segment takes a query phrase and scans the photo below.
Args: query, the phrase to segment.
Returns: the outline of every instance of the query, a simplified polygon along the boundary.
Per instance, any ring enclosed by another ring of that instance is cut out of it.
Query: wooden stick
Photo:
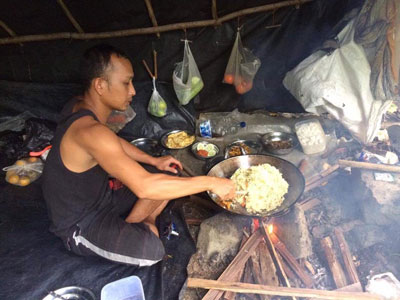
[[[252,8],[245,9],[229,14],[217,19],[217,23],[214,19],[209,20],[186,22],[172,24],[155,27],[139,28],[114,31],[94,33],[77,33],[65,32],[46,34],[29,35],[0,39],[0,45],[28,42],[34,42],[64,39],[76,39],[81,40],[96,39],[100,39],[122,37],[137,35],[141,35],[158,33],[176,30],[180,30],[192,28],[211,26],[234,19],[240,16],[274,10],[285,7],[294,6],[298,3],[296,0],[289,0],[271,4],[264,5]],[[312,0],[302,0],[303,3],[314,1]]]
[[[233,282],[210,280],[195,278],[188,278],[186,287],[193,288],[216,289],[224,291],[232,291],[240,293],[261,294],[267,295],[288,296],[305,297],[303,298],[311,297],[328,300],[381,300],[379,296],[367,293],[353,292],[346,292],[334,291],[320,290],[297,288],[293,288],[270,286],[237,282]]]
[[[339,245],[342,255],[345,267],[350,279],[351,283],[355,283],[360,282],[357,272],[357,270],[354,264],[350,250],[343,233],[340,229],[335,228],[334,232],[338,241]]]
[[[153,51],[153,55],[154,71],[155,79],[159,78],[158,77],[157,59],[157,53],[154,49]]]
[[[270,237],[272,242],[278,251],[287,262],[292,269],[299,277],[305,285],[305,286],[309,288],[312,287],[313,283],[313,279],[302,269],[296,260],[283,243],[279,240],[278,236],[274,233],[270,233],[269,235]]]
[[[15,32],[8,26],[4,22],[0,20],[0,25],[11,37],[15,37],[17,36]]]
[[[338,162],[340,167],[344,168],[347,167],[357,168],[386,172],[393,172],[400,173],[400,166],[391,165],[385,164],[378,164],[365,162],[361,162],[344,160],[339,160]]]
[[[157,28],[158,26],[158,24],[155,16],[154,11],[152,7],[151,2],[150,0],[145,0],[145,2],[149,15],[149,16],[154,27]],[[156,34],[158,38],[160,38],[160,34],[157,30],[156,33]]]
[[[220,281],[227,281],[232,280],[240,269],[244,268],[246,262],[252,253],[256,248],[261,241],[263,237],[261,231],[257,229],[250,237],[239,251],[238,253],[229,265],[220,276],[218,279]],[[216,300],[221,298],[223,291],[210,290],[202,299],[205,300]]]
[[[319,179],[310,184],[306,184],[304,191],[305,192],[307,192],[315,188],[320,186],[326,182],[327,182],[331,179],[337,176],[338,174],[338,172],[334,172],[324,177],[322,177]]]
[[[265,241],[270,251],[271,256],[276,266],[277,270],[278,273],[283,280],[283,283],[285,286],[290,288],[291,286],[283,267],[283,263],[280,257],[277,253],[274,245],[270,238],[267,226],[269,225],[263,222],[261,227],[264,235]],[[298,300],[293,295],[292,300]]]
[[[306,200],[299,203],[300,207],[305,211],[309,210],[321,204],[321,200],[320,200],[316,198],[308,198],[310,199],[306,199]]]
[[[154,78],[154,76],[152,72],[151,73],[150,69],[147,64],[145,60],[143,59],[142,61],[148,73],[151,78]]]
[[[83,29],[81,27],[74,17],[73,16],[66,5],[64,4],[63,0],[57,0],[58,4],[59,4],[70,21],[76,30],[80,33],[84,33]]]
[[[333,249],[333,243],[330,237],[329,236],[324,238],[321,241],[321,245],[324,250],[328,263],[330,269],[337,288],[339,288],[343,287],[347,285],[347,281],[345,275],[341,266]]]

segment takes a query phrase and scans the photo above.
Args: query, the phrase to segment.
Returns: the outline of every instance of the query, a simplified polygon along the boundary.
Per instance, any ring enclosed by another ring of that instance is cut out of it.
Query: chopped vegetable
[[[197,153],[198,155],[204,157],[208,157],[209,154],[208,151],[207,151],[203,149],[202,150],[198,150]]]

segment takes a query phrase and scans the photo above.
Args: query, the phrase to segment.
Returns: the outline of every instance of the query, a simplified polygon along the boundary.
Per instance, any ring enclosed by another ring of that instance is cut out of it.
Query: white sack
[[[353,20],[346,26],[338,36],[340,47],[329,54],[323,50],[314,53],[285,75],[283,84],[301,104],[306,111],[319,114],[328,112],[344,125],[356,139],[365,144],[371,143],[380,127],[382,116],[389,107],[392,101],[382,101],[374,100],[370,88],[370,76],[371,70],[365,54],[363,48],[354,42]]]

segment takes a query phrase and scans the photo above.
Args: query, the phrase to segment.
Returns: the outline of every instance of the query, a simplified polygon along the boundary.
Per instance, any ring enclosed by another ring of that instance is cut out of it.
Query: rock
[[[201,224],[199,234],[197,240],[197,252],[191,258],[187,267],[188,277],[193,277],[209,279],[217,279],[237,254],[242,239],[244,226],[249,224],[251,219],[241,216],[223,212],[212,217],[206,220]],[[203,289],[185,289],[183,299],[186,300],[193,300],[202,298],[207,291]]]
[[[286,246],[289,251],[296,259],[303,258],[307,257],[312,254],[312,245],[310,235],[308,230],[307,223],[303,210],[300,205],[296,204],[291,211],[283,216],[274,218],[276,232],[280,239]]]

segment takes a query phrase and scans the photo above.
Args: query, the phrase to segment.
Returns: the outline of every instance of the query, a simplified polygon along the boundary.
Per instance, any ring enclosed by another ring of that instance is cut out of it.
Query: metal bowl
[[[188,147],[194,143],[194,141],[191,143],[183,147],[177,148],[168,147],[167,144],[167,140],[169,135],[176,133],[182,132],[186,132],[189,136],[195,135],[194,134],[185,130],[173,130],[166,133],[161,137],[160,141],[162,146],[163,146],[168,149],[172,149],[174,150],[187,148]]]
[[[225,158],[233,157],[241,155],[254,155],[259,153],[261,149],[261,145],[258,142],[249,140],[238,140],[234,142],[225,147]],[[232,149],[235,153],[235,156],[232,152]]]
[[[289,154],[297,146],[298,142],[296,138],[293,134],[284,132],[271,132],[266,134],[261,137],[261,141],[266,150],[270,153],[278,155],[282,155]]]
[[[148,138],[139,138],[129,142],[141,150],[145,152],[151,151],[152,150],[158,147],[158,141],[154,139]]]
[[[233,157],[222,161],[211,168],[207,175],[210,176],[230,178],[238,168],[242,167],[246,168],[253,166],[267,163],[277,168],[281,172],[284,179],[288,182],[289,186],[288,192],[284,197],[283,203],[278,207],[270,211],[257,214],[253,214],[249,212],[244,208],[239,205],[233,207],[232,206],[228,209],[221,204],[218,198],[215,194],[208,192],[209,195],[213,201],[223,208],[231,212],[243,215],[264,217],[278,215],[287,211],[300,197],[304,191],[305,183],[304,177],[297,167],[291,163],[278,157],[266,155],[245,155]]]
[[[88,289],[76,286],[71,286],[69,287],[64,287],[51,292],[44,298],[41,300],[58,300],[62,299],[85,300],[94,300],[96,299],[93,293]]]
[[[197,142],[192,145],[191,150],[194,156],[199,159],[202,160],[204,160],[212,158],[219,154],[219,147],[216,145],[212,143],[205,141],[200,141],[202,142]],[[197,151],[198,151],[197,148],[199,144],[212,145],[214,150],[216,151],[215,155],[211,156],[209,156],[205,157],[198,154]]]

